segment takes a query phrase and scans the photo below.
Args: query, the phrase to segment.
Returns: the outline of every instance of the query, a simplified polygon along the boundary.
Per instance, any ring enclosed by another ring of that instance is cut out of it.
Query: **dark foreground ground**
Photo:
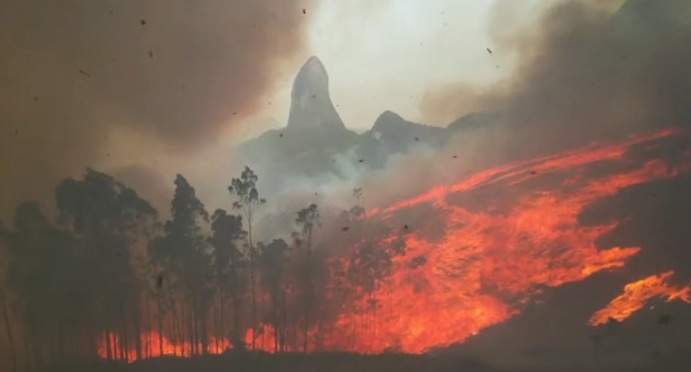
[[[417,372],[473,371],[488,372],[497,370],[475,361],[402,354],[364,355],[340,353],[294,354],[285,354],[275,355],[260,353],[245,353],[189,358],[164,358],[144,360],[129,364],[98,362],[68,365],[46,369],[41,372],[190,372],[318,372],[409,372]]]
[[[588,366],[525,366],[508,368],[491,367],[495,363],[465,357],[442,355],[416,355],[398,354],[364,355],[340,353],[292,354],[273,355],[260,353],[245,353],[191,358],[192,359],[165,358],[146,360],[128,364],[97,362],[68,365],[45,369],[40,372],[259,372],[467,372],[583,372],[594,371],[621,372],[643,371],[686,372],[691,371],[691,359],[687,356],[645,365],[630,365],[626,367]]]

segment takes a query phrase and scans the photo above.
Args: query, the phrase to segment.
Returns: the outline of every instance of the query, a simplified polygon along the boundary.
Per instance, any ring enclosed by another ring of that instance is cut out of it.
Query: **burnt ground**
[[[243,353],[230,353],[225,355],[198,357],[185,359],[177,358],[163,358],[139,361],[131,364],[98,362],[67,365],[39,370],[42,372],[225,372],[467,372],[591,372],[629,372],[633,371],[646,372],[660,371],[671,372],[689,372],[687,368],[691,359],[688,355],[682,355],[656,363],[616,368],[607,367],[603,365],[586,367],[582,365],[574,365],[570,368],[550,366],[523,366],[519,368],[497,368],[490,366],[492,361],[486,362],[474,358],[444,355],[420,355],[398,354],[365,355],[342,353],[287,354]]]
[[[264,353],[230,353],[225,355],[188,358],[161,358],[140,361],[130,364],[98,362],[49,368],[41,372],[183,372],[313,372],[424,372],[467,371],[490,372],[498,371],[478,361],[467,359],[400,354],[364,355],[344,353],[320,353],[308,354],[290,353],[273,355]]]

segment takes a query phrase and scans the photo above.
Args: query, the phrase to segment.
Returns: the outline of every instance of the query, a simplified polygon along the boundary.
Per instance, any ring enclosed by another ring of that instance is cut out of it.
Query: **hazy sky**
[[[426,1],[404,0],[375,2],[364,0],[342,1],[330,0],[320,2],[313,8],[307,9],[306,42],[305,50],[285,64],[285,73],[272,91],[266,94],[264,106],[254,115],[230,130],[213,145],[178,163],[191,178],[208,180],[210,186],[223,181],[223,176],[213,170],[224,167],[217,161],[224,158],[232,144],[253,137],[267,129],[284,126],[288,116],[290,92],[294,76],[304,61],[312,55],[319,56],[329,73],[331,97],[346,126],[357,131],[369,130],[379,114],[386,110],[397,112],[407,119],[435,125],[445,125],[457,115],[445,113],[423,112],[425,98],[448,87],[462,84],[481,89],[510,74],[511,56],[494,45],[489,29],[498,9],[512,8],[512,16],[504,19],[519,24],[526,21],[536,1],[526,1],[520,9],[504,0],[444,0]],[[461,107],[456,102],[454,109]],[[491,55],[486,48],[493,50]]]
[[[423,112],[422,107],[427,96],[456,84],[462,84],[480,88],[491,84],[509,73],[511,57],[493,44],[489,29],[497,9],[516,8],[504,0],[459,1],[451,0],[422,1],[404,0],[373,2],[365,0],[344,1],[321,1],[306,9],[305,44],[299,53],[283,62],[273,89],[267,91],[256,113],[243,119],[236,125],[229,124],[223,134],[198,150],[182,157],[161,155],[157,157],[159,166],[158,171],[164,180],[172,180],[175,173],[180,172],[187,176],[210,203],[217,203],[217,195],[223,195],[232,161],[230,154],[233,145],[262,133],[267,129],[285,126],[290,102],[290,92],[295,74],[306,59],[313,55],[321,59],[329,73],[331,97],[346,126],[357,131],[369,130],[379,114],[386,110],[391,110],[410,120],[444,126],[457,115],[441,115],[442,119],[434,112]],[[530,4],[525,2],[525,7],[511,12],[513,16],[503,21],[520,23],[529,14]],[[136,164],[141,157],[134,155],[129,160]],[[125,141],[132,141],[132,136],[126,135]],[[454,110],[462,106],[454,102]],[[491,55],[486,48],[493,50]]]
[[[347,2],[337,1],[323,1],[314,9],[309,9],[307,30],[308,44],[300,59],[296,60],[293,68],[296,73],[301,61],[312,55],[319,56],[329,72],[332,99],[347,126],[356,130],[368,129],[383,110],[392,110],[411,120],[425,121],[429,119],[420,112],[420,106],[426,94],[456,81],[481,86],[497,80],[509,71],[506,55],[493,47],[488,30],[491,12],[496,1],[487,0],[471,1],[457,1],[449,0],[423,1],[406,0],[377,2],[356,0]],[[288,74],[271,95],[265,110],[257,114],[258,126],[275,120],[274,126],[284,125],[287,115],[292,74]],[[485,50],[488,46],[493,50],[492,56]],[[255,125],[249,121],[250,133]]]
[[[440,126],[476,108],[473,94],[511,75],[515,51],[508,47],[515,31],[535,19],[548,1],[478,0],[403,0],[369,1],[365,0],[225,1],[209,0],[192,4],[185,1],[64,1],[10,0],[0,18],[4,26],[0,34],[0,113],[3,136],[0,140],[0,177],[8,181],[0,194],[0,216],[6,217],[18,200],[51,198],[52,188],[61,178],[79,176],[87,166],[110,173],[138,189],[148,198],[167,198],[175,173],[184,173],[203,195],[224,189],[232,170],[231,148],[236,144],[272,128],[283,126],[287,119],[292,80],[304,61],[313,54],[321,59],[329,74],[332,100],[348,128],[360,131],[370,128],[381,111],[392,110],[407,119]]]

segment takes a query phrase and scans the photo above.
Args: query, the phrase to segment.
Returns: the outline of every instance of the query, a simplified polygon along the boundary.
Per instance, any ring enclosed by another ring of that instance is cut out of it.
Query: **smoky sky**
[[[485,89],[471,90],[462,82],[431,93],[422,103],[421,109],[433,116],[455,109],[457,119],[473,107],[481,111],[476,124],[457,131],[442,152],[419,146],[406,154],[391,156],[381,170],[363,168],[354,156],[349,159],[354,171],[343,171],[344,179],[324,180],[329,174],[313,176],[311,183],[301,179],[286,183],[286,191],[293,198],[298,184],[323,192],[326,184],[332,190],[340,188],[346,190],[355,186],[364,187],[369,205],[381,206],[406,196],[413,195],[440,183],[453,182],[469,172],[510,161],[548,154],[601,141],[617,140],[632,134],[673,126],[688,127],[691,122],[691,48],[691,2],[678,0],[666,1],[630,0],[615,8],[601,6],[599,2],[574,0],[549,3],[541,8],[536,20],[518,32],[507,36],[502,28],[503,20],[497,19],[490,23],[489,33],[494,36],[493,54],[516,53],[516,69],[510,78]],[[296,147],[315,148],[308,141],[288,136],[281,140]],[[498,19],[504,17],[515,5],[497,1],[497,6],[509,8],[506,12],[496,11]],[[258,158],[279,150],[262,147]],[[283,174],[288,174],[298,168],[285,167]],[[276,163],[264,161],[263,166]]]
[[[490,88],[473,90],[462,84],[429,94],[421,108],[431,115],[456,108],[457,116],[471,109],[502,112],[510,129],[509,143],[496,144],[509,147],[513,157],[518,152],[551,151],[555,149],[662,126],[687,125],[691,117],[691,26],[691,3],[683,0],[659,1],[629,0],[613,12],[591,1],[563,1],[546,8],[538,20],[519,32],[509,34],[501,28],[508,22],[498,19],[491,23],[490,34],[494,35],[495,51],[517,55],[517,66],[510,79]],[[496,18],[506,17],[506,12],[496,11]]]
[[[206,1],[202,3],[181,1],[38,1],[12,0],[3,3],[0,21],[3,25],[0,35],[0,143],[1,152],[0,177],[3,183],[0,208],[4,214],[20,200],[44,198],[61,178],[80,174],[86,167],[115,155],[109,145],[118,140],[121,157],[127,159],[129,150],[148,149],[149,159],[134,159],[140,164],[153,164],[157,151],[181,154],[193,153],[265,104],[263,96],[282,74],[282,62],[300,53],[304,45],[304,27],[309,16],[301,10],[309,6],[308,1]]]

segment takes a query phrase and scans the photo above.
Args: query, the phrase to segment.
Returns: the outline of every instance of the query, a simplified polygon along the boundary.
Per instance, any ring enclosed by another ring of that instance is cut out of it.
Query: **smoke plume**
[[[310,15],[302,12],[310,1],[212,1],[194,5],[184,1],[111,1],[107,2],[73,1],[31,1],[6,1],[0,20],[4,26],[0,36],[0,117],[1,178],[4,184],[0,199],[0,209],[6,214],[19,200],[45,198],[60,178],[81,173],[84,168],[116,156],[125,160],[143,151],[152,162],[163,153],[185,154],[196,150],[264,105],[262,97],[283,73],[282,64],[301,52],[304,40],[304,27]]]

